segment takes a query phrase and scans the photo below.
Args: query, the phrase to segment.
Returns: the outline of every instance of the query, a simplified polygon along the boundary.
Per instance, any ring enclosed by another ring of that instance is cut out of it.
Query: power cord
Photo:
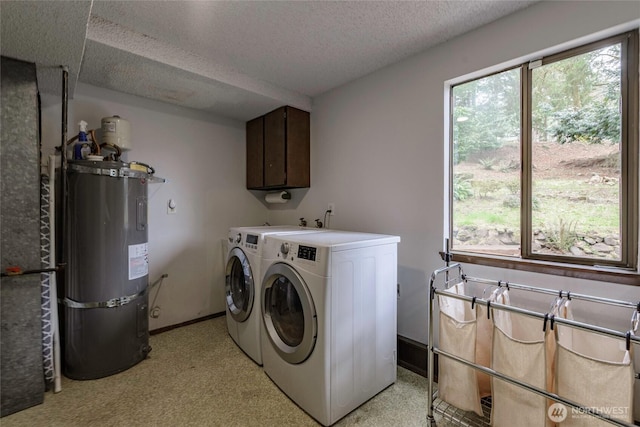
[[[156,293],[152,303],[149,310],[149,316],[152,318],[158,318],[160,314],[160,307],[156,305],[156,301],[160,292],[163,280],[169,276],[165,273],[152,284],[149,287],[149,289],[153,289],[158,284],[158,289]]]
[[[325,228],[330,228],[329,223],[332,210],[328,209],[329,210],[326,210],[323,218],[324,220]],[[329,219],[327,219],[327,215],[329,215]]]

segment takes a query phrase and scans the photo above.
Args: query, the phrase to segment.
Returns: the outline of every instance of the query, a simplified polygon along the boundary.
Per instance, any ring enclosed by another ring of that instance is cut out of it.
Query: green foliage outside
[[[520,125],[519,110],[519,70],[511,70],[506,72],[482,79],[469,82],[454,88],[453,130],[454,140],[454,163],[467,160],[470,155],[498,148],[508,139],[518,139]]]
[[[620,116],[619,112],[620,98],[620,45],[618,44],[547,65],[533,73],[533,96],[532,101],[534,114],[533,119],[534,132],[543,140],[554,140],[562,144],[577,141],[592,143],[615,142],[620,141]]]
[[[473,196],[473,191],[469,177],[462,174],[455,174],[453,180],[453,194],[454,200],[465,200]]]
[[[533,212],[533,229],[542,229],[551,238],[564,247],[569,240],[570,233],[588,234],[594,231],[615,234],[619,231],[619,217],[617,209],[610,208],[618,203],[618,188],[614,186],[594,186],[585,181],[569,180],[541,180],[535,188]],[[469,197],[455,202],[455,223],[457,227],[474,225],[479,228],[488,227],[500,227],[516,231],[520,229],[520,195],[514,195],[509,188],[511,181],[505,180],[504,185],[489,197]]]
[[[550,132],[554,139],[560,144],[569,143],[576,141],[591,143],[603,143],[607,141],[618,141],[620,138],[620,114],[615,110],[609,109],[604,106],[590,106],[582,110],[574,110],[559,112],[554,114],[555,121],[554,125],[550,127]]]
[[[554,141],[561,144],[579,141],[594,143],[618,143],[620,139],[620,44],[611,46],[536,68],[532,72],[532,132],[534,141]],[[507,141],[520,140],[520,68],[507,71],[459,85],[453,88],[453,118],[454,164],[467,160],[472,155],[499,148]]]

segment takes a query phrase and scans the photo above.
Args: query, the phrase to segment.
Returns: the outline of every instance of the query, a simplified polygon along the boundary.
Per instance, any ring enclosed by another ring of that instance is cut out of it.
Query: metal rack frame
[[[625,333],[618,331],[568,319],[560,318],[550,318],[548,313],[541,313],[513,306],[490,302],[484,299],[462,295],[447,293],[435,286],[436,279],[444,273],[444,282],[447,289],[452,282],[471,281],[511,289],[516,289],[552,295],[562,298],[581,300],[627,308],[635,308],[640,316],[640,301],[636,302],[623,301],[563,291],[517,284],[506,282],[469,277],[463,274],[461,265],[457,263],[435,270],[431,275],[429,289],[428,317],[429,321],[428,334],[428,387],[429,403],[427,413],[427,420],[430,426],[436,426],[434,415],[435,409],[441,409],[442,403],[433,408],[436,397],[434,386],[435,355],[445,357],[497,378],[578,410],[582,413],[590,415],[615,425],[626,427],[635,426],[620,420],[611,419],[608,415],[570,400],[558,395],[539,388],[486,367],[468,361],[438,348],[434,345],[433,316],[435,295],[441,295],[469,302],[475,304],[487,306],[488,309],[496,309],[540,319],[546,322],[550,320],[555,323],[607,336],[625,339],[628,348],[632,343],[640,345],[640,337],[629,331]],[[470,423],[464,420],[457,420],[447,416],[446,407],[442,414],[445,419],[465,425],[479,425],[474,422]],[[450,274],[456,270],[458,274],[451,278]],[[637,373],[635,378],[640,378]]]

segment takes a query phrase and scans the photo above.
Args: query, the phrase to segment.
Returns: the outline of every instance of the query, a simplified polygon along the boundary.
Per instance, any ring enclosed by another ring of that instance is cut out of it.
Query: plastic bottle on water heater
[[[78,140],[74,147],[74,154],[73,158],[76,160],[81,160],[85,159],[87,155],[91,153],[91,150],[87,138],[87,127],[88,123],[84,121],[78,122],[79,128]]]

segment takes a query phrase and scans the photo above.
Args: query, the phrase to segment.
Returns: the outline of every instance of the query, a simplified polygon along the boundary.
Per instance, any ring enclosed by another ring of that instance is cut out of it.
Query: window
[[[450,134],[451,142],[450,249],[455,253],[498,256],[594,266],[637,268],[638,250],[638,31],[633,31],[453,86],[451,90]]]

